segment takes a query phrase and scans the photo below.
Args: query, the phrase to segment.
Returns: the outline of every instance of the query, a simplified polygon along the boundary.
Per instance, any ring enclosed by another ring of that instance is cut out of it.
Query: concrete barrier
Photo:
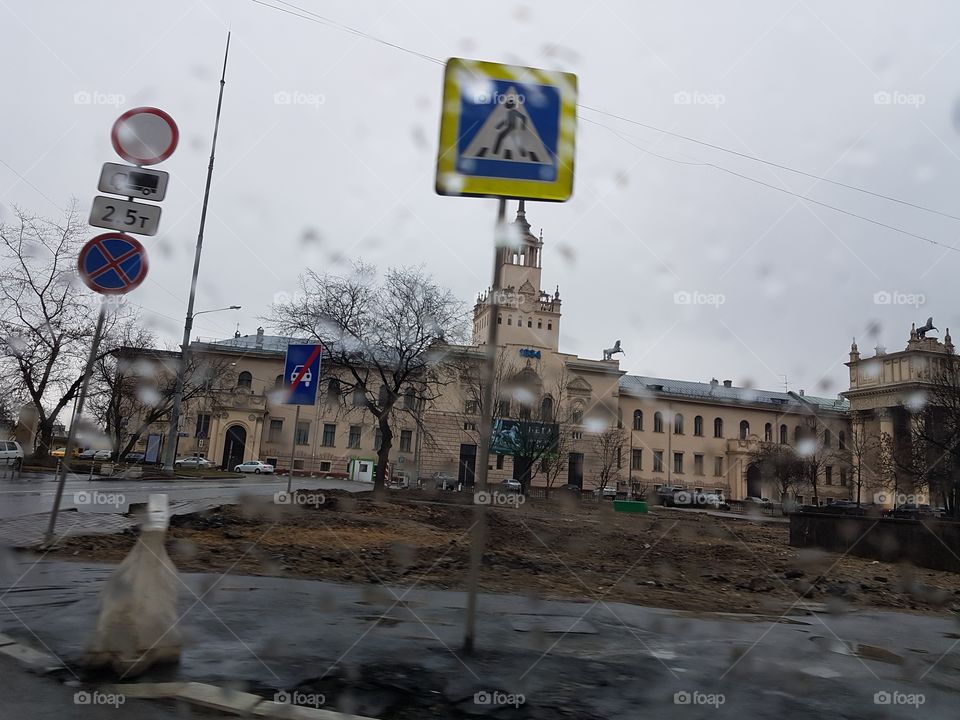
[[[889,562],[906,561],[920,567],[960,573],[960,522],[929,520],[924,521],[871,517],[856,517],[804,512],[790,514],[790,545],[794,547],[816,547],[831,551]]]

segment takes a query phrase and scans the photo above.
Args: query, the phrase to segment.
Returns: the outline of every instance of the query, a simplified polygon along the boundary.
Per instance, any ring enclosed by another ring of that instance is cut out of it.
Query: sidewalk
[[[156,671],[137,682],[189,680],[246,690],[273,699],[279,691],[294,697],[322,699],[324,707],[380,718],[435,717],[634,718],[641,714],[661,717],[776,718],[799,715],[916,718],[915,706],[875,706],[876,692],[923,693],[925,717],[952,717],[960,696],[952,687],[960,665],[955,620],[873,612],[836,615],[802,613],[784,620],[758,616],[697,615],[612,603],[548,601],[505,595],[482,595],[479,606],[477,653],[469,656],[461,651],[465,597],[459,592],[352,585],[290,579],[184,574],[180,603],[185,649],[180,666]],[[0,630],[28,644],[41,644],[70,664],[81,656],[96,614],[98,592],[112,567],[21,559],[0,596]],[[724,695],[720,707],[692,708],[673,702],[676,692]]]

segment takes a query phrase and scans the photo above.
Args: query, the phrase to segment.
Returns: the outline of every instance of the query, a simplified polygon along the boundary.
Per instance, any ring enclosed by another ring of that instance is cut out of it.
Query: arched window
[[[741,420],[739,427],[739,436],[741,440],[747,440],[750,430],[749,422],[745,420]]]
[[[633,430],[638,431],[643,431],[643,414],[641,410],[638,409],[633,412]]]
[[[548,422],[554,420],[554,404],[552,396],[545,396],[542,401],[540,411],[541,420]]]
[[[654,416],[654,423],[653,432],[658,433],[663,433],[663,418],[661,412],[657,411]]]
[[[682,414],[678,413],[674,415],[674,433],[680,435],[684,434],[684,419]]]
[[[764,442],[772,442],[773,432],[773,428],[771,423],[766,423],[764,429]]]
[[[410,410],[416,409],[417,401],[416,393],[413,387],[408,387],[405,392],[404,397],[404,405],[405,409]]]
[[[823,434],[823,448],[830,448],[832,441],[831,433],[829,429],[825,428]]]
[[[797,425],[794,431],[794,444],[798,443],[801,440],[803,432],[801,426]]]
[[[281,374],[276,376],[275,381],[275,387],[279,387],[283,385],[284,378],[283,374]]]
[[[696,415],[694,421],[694,436],[703,436],[703,419],[701,415]]]
[[[237,387],[250,389],[252,385],[252,375],[249,371],[244,371],[239,373],[237,381]]]
[[[779,431],[779,442],[782,444],[786,444],[788,441],[788,430],[786,424],[781,424]]]
[[[844,431],[839,431],[838,436],[838,446],[840,450],[846,450],[846,437]]]
[[[714,421],[714,438],[723,438],[723,422],[721,418],[717,417]]]

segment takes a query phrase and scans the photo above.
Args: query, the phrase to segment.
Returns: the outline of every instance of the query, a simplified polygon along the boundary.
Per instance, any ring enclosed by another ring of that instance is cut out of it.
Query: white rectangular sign
[[[169,173],[161,171],[116,163],[105,163],[102,168],[97,189],[102,192],[155,201],[162,201],[165,195],[169,178]]]
[[[142,203],[137,203],[115,198],[100,196],[95,196],[89,220],[90,225],[136,234],[151,236],[156,234],[158,230],[161,210],[159,206]]]

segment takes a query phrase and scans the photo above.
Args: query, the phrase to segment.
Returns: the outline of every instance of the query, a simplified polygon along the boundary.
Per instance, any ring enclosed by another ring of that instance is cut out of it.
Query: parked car
[[[618,493],[616,485],[611,486],[607,485],[602,488],[598,488],[593,492],[597,497],[605,499],[610,498],[616,499]]]
[[[771,504],[770,498],[752,496],[748,496],[744,502],[764,508],[768,508]]]
[[[522,484],[516,479],[511,478],[509,479],[505,479],[501,484],[501,488],[506,492],[522,492]]]
[[[450,476],[444,473],[437,472],[433,477],[436,489],[443,490],[454,490],[457,482]]]
[[[141,463],[145,460],[145,453],[141,452],[130,452],[124,457],[125,461],[132,464]]]
[[[837,500],[822,506],[811,505],[802,507],[801,512],[808,512],[854,516],[862,516],[866,515],[868,509],[866,505],[861,503],[859,506],[854,500]]]
[[[177,459],[174,464],[175,468],[186,469],[202,469],[212,466],[213,464],[210,460],[197,456],[190,456]]]
[[[113,459],[114,453],[110,450],[99,450],[94,453],[93,458],[95,460],[109,460]]]
[[[65,457],[66,453],[66,447],[60,447],[55,449],[50,453],[51,457],[60,458]],[[72,455],[75,458],[79,456],[79,450],[74,447]]]
[[[92,460],[95,456],[98,451],[95,449],[90,448],[84,450],[77,455],[77,458],[81,459]]]
[[[582,496],[582,489],[578,486],[574,484],[567,484],[558,488],[558,492],[563,495],[573,497],[579,500]]]
[[[234,469],[235,472],[261,474],[273,474],[275,469],[274,466],[259,460],[250,460],[237,465]]]
[[[890,517],[901,519],[913,519],[917,520],[928,519],[932,519],[937,516],[929,504],[906,503],[895,508],[888,513]]]
[[[697,506],[720,510],[729,510],[730,508],[729,504],[728,504],[721,493],[701,493],[697,495],[696,502]]]
[[[12,441],[0,441],[0,463],[6,465],[10,465],[18,467],[22,466],[24,455],[22,448],[18,442]]]

